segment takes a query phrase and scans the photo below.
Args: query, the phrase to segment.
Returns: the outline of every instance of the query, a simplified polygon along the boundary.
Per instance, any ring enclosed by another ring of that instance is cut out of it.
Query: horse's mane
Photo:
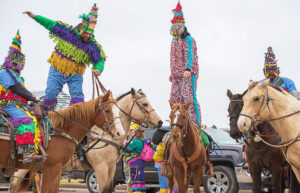
[[[132,92],[130,91],[129,91],[125,93],[120,95],[120,96],[117,97],[116,101],[118,101],[126,96]],[[142,91],[141,89],[136,92],[142,95],[142,96],[146,96]]]
[[[48,114],[52,124],[53,124],[54,128],[67,129],[68,129],[74,126],[75,125],[61,116],[69,117],[68,118],[82,125],[86,125],[86,123],[88,123],[92,122],[95,117],[98,103],[100,96],[99,98],[91,100],[87,102],[83,102],[75,104],[62,110],[60,110],[57,112],[63,116],[59,115],[54,112],[49,112],[49,114]]]
[[[284,90],[279,86],[274,86],[269,84],[268,86],[269,86],[280,92],[280,93],[284,94]],[[253,82],[250,86],[249,84],[248,90],[245,91],[245,93],[250,90],[256,86],[257,86],[258,83],[261,83],[259,82],[255,81],[257,82]]]

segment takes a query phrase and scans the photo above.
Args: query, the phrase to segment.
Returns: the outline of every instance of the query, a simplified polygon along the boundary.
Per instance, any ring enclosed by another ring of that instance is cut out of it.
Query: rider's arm
[[[193,59],[194,55],[193,50],[193,38],[191,36],[187,36],[186,38],[187,44],[187,49],[188,47],[187,54],[187,59],[188,61],[186,65],[185,66],[185,70],[192,72],[191,71],[191,70],[193,63]]]
[[[57,22],[47,18],[39,15],[35,15],[34,20],[46,28],[47,30],[52,31],[53,27],[57,24]]]
[[[102,58],[98,63],[94,64],[95,65],[91,68],[94,70],[99,70],[101,74],[103,72],[104,68],[104,61]]]
[[[14,85],[13,85],[8,88],[9,89],[13,92],[19,96],[20,96],[24,98],[28,101],[32,101],[37,102],[36,98],[34,97],[33,97],[32,93],[25,88],[22,84],[18,83]]]

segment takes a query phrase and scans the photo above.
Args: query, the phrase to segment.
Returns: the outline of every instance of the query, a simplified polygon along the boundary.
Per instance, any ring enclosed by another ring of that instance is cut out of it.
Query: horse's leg
[[[261,178],[261,170],[258,166],[253,164],[252,166],[251,164],[251,168],[249,164],[249,170],[253,183],[253,185],[252,189],[253,193],[260,193],[261,191],[261,183],[262,185]]]
[[[281,166],[278,164],[273,164],[271,170],[272,175],[273,191],[275,193],[281,193],[282,179],[282,173]]]
[[[176,180],[178,188],[178,193],[186,193],[185,190],[186,188],[184,182],[185,175],[184,174],[184,169],[181,170],[181,168],[176,168],[174,171],[175,180]]]
[[[194,189],[194,193],[200,193],[200,187],[203,175],[204,170],[204,166],[201,166],[197,168],[193,173]]]
[[[170,177],[168,177],[168,185],[170,192],[171,193],[173,193],[174,185],[174,179],[173,175]]]
[[[113,192],[114,188],[114,177],[116,169],[116,164],[113,164],[109,169],[108,178],[109,176],[108,181],[109,187],[108,192],[111,193]]]
[[[13,193],[17,192],[20,193],[25,192],[30,186],[32,182],[33,178],[33,174],[29,174],[29,175],[28,179],[25,179],[29,171],[30,173],[30,170],[25,169],[21,169],[16,172],[15,172],[13,177],[10,180],[10,184],[9,193]]]
[[[108,169],[106,163],[99,163],[101,164],[97,164],[95,168],[94,166],[94,169],[96,176],[98,184],[99,190],[99,192],[105,193],[107,192],[108,178],[109,172],[108,174]]]
[[[46,165],[46,167],[44,169],[42,183],[42,193],[58,193],[59,191],[59,184],[62,171],[62,167],[61,164],[51,165],[53,166]]]
[[[290,185],[289,189],[290,187],[289,193],[297,193],[297,190],[300,190],[300,184],[297,179],[292,169],[290,167],[289,170],[289,175]]]
[[[299,184],[300,182],[300,170],[299,170],[293,166],[292,167],[292,168],[296,177],[298,181]]]

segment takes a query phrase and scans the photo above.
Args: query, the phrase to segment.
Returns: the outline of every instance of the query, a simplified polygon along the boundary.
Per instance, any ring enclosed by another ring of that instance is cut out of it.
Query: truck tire
[[[90,193],[99,193],[99,189],[98,184],[94,170],[90,170],[87,175],[86,180],[87,186]]]
[[[216,192],[223,193],[238,193],[239,189],[239,187],[234,170],[231,168],[227,166],[222,166],[218,165],[220,166],[214,166],[213,169],[214,172],[214,176],[210,178],[205,178],[203,179],[203,183],[204,189],[206,193],[218,193]]]

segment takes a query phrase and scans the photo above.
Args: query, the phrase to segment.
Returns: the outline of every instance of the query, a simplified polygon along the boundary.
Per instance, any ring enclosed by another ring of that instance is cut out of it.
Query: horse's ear
[[[171,108],[172,110],[173,105],[174,105],[171,101],[170,99],[169,102]]]
[[[250,80],[248,84],[248,88],[249,87],[255,82],[252,80]]]
[[[189,107],[191,103],[189,100],[188,102],[183,105],[183,106],[185,110],[189,110]]]
[[[227,90],[227,95],[229,98],[231,100],[233,96],[232,92],[228,89]]]
[[[101,103],[108,101],[109,97],[113,96],[112,95],[111,91],[110,90],[106,92],[101,98]]]
[[[134,96],[136,92],[134,88],[133,89],[132,87],[130,92],[132,96]]]
[[[266,89],[268,85],[270,80],[268,79],[265,80],[260,84],[261,88]]]

